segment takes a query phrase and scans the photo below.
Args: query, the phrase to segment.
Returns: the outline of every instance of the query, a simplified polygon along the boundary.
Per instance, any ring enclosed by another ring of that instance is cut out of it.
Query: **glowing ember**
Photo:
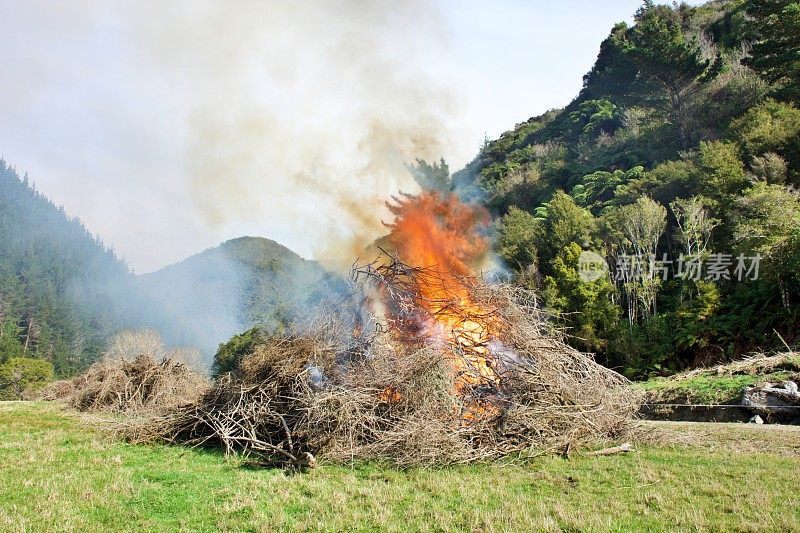
[[[388,403],[393,403],[398,402],[402,400],[402,395],[395,389],[391,387],[386,387],[380,392],[379,397],[380,401]]]

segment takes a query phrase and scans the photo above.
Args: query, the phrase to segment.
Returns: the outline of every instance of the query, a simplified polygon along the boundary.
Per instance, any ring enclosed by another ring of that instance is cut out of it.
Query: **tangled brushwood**
[[[114,337],[102,359],[74,378],[53,383],[42,392],[45,399],[65,401],[70,406],[81,411],[102,411],[127,414],[139,414],[169,410],[183,403],[195,401],[209,388],[209,381],[197,370],[199,354],[192,350],[167,350],[157,333],[147,330],[134,331],[123,331]]]
[[[238,370],[223,376],[198,400],[128,425],[125,434],[134,442],[164,441],[192,445],[221,445],[227,452],[242,453],[264,465],[313,466],[318,458],[338,463],[366,459],[387,460],[401,466],[462,463],[505,456],[519,452],[563,449],[593,440],[615,438],[626,430],[639,402],[623,377],[601,366],[554,337],[530,295],[519,289],[467,279],[460,280],[469,297],[469,305],[455,301],[422,302],[421,284],[430,283],[433,271],[412,268],[394,260],[355,269],[355,290],[346,301],[325,307],[305,332],[269,341],[244,358]],[[470,314],[460,328],[444,331],[440,317],[445,305],[458,314],[479,312],[480,318]],[[476,330],[473,322],[485,324],[492,322],[492,336]]]

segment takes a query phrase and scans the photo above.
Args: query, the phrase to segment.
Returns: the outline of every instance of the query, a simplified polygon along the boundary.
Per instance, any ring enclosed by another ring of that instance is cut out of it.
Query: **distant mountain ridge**
[[[286,324],[305,315],[337,281],[316,262],[303,259],[288,248],[272,240],[260,237],[241,237],[227,241],[153,273],[137,276],[137,285],[150,301],[155,302],[166,315],[163,333],[172,343],[194,345],[212,354],[218,343],[258,323],[269,329],[281,328]]]
[[[150,274],[135,276],[114,251],[90,233],[76,217],[71,217],[34,188],[29,181],[0,159],[0,363],[15,355],[51,360],[58,375],[67,376],[84,369],[98,358],[109,335],[123,328],[148,327],[158,330],[168,344],[199,347],[209,362],[219,343],[256,324],[273,329],[306,315],[317,301],[340,282],[314,261],[305,260],[286,247],[263,237],[243,237],[231,240]]]

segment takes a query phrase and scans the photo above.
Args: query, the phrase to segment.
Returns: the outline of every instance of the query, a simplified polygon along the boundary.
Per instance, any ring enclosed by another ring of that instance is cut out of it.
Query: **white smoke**
[[[119,245],[138,271],[148,271],[243,233],[274,238],[308,257],[336,251],[351,258],[350,240],[368,241],[381,233],[382,203],[391,194],[415,188],[402,162],[445,157],[456,166],[473,155],[476,142],[467,134],[465,105],[441,66],[449,64],[450,38],[440,12],[446,8],[433,0],[382,1],[173,0],[169,2],[70,0],[63,2],[0,0],[0,17],[5,23],[0,43],[7,52],[4,65],[9,82],[0,94],[0,109],[5,113],[1,154],[40,181],[44,190],[108,240]]]
[[[449,124],[458,124],[457,94],[431,81],[433,76],[420,68],[422,55],[444,49],[446,40],[434,3],[421,0],[403,2],[339,0],[320,2],[304,0],[291,2],[238,0],[231,2],[180,2],[167,11],[134,6],[130,13],[139,43],[174,86],[176,100],[185,109],[187,122],[185,162],[192,195],[210,224],[268,228],[278,220],[293,233],[291,241],[311,241],[317,258],[349,265],[354,253],[382,233],[381,220],[388,218],[382,202],[399,190],[414,191],[415,185],[403,164],[417,157],[430,160],[460,152],[462,159],[468,151],[456,143],[457,134]]]

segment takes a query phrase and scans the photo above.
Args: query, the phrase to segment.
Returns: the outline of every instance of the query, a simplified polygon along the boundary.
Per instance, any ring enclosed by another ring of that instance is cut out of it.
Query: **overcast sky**
[[[639,0],[359,1],[212,1],[208,0],[107,2],[98,0],[38,1],[0,0],[3,88],[0,92],[0,155],[20,172],[27,171],[40,189],[116,249],[138,273],[149,272],[232,237],[251,234],[274,239],[306,257],[348,256],[356,245],[380,234],[383,200],[399,190],[413,191],[413,184],[403,170],[403,162],[414,157],[446,158],[454,170],[474,156],[485,134],[492,137],[547,109],[564,106],[576,95],[601,43],[615,22],[630,21]]]

